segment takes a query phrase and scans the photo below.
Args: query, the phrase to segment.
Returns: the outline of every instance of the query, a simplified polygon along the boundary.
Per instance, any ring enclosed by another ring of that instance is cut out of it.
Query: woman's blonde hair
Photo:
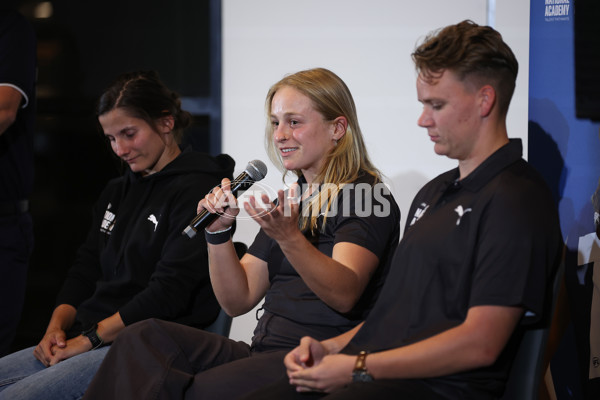
[[[343,185],[355,181],[361,172],[366,172],[374,177],[374,183],[381,182],[381,174],[370,161],[358,121],[355,104],[351,94],[345,83],[335,73],[323,68],[317,68],[300,71],[286,76],[269,89],[265,102],[267,120],[265,136],[265,143],[270,160],[284,172],[283,179],[288,172],[284,167],[283,161],[273,139],[274,128],[271,122],[271,106],[273,98],[276,92],[283,87],[290,87],[298,91],[310,99],[315,110],[321,114],[325,121],[332,121],[341,116],[345,117],[348,123],[346,132],[328,154],[326,162],[315,178],[315,183],[326,185],[334,190],[321,191],[304,207],[310,210],[321,209],[321,205],[327,204],[323,226],[327,217],[327,212]],[[309,227],[314,230],[317,224],[318,213],[311,213],[307,215],[302,211],[300,227],[304,230]],[[298,177],[302,176],[302,171],[294,171]]]

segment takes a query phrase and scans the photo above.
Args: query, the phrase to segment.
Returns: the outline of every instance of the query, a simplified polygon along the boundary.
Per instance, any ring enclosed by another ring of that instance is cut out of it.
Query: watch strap
[[[97,324],[94,324],[93,326],[82,332],[82,335],[88,338],[90,341],[92,345],[92,349],[90,350],[94,350],[104,345],[104,342],[97,332]]]
[[[366,357],[369,353],[365,351],[361,351],[358,355],[355,364],[354,371],[367,371],[366,364]]]
[[[368,371],[366,365],[366,358],[369,352],[365,351],[361,351],[358,355],[356,360],[354,369],[352,373],[352,378],[353,382],[368,382],[373,381],[373,378]]]

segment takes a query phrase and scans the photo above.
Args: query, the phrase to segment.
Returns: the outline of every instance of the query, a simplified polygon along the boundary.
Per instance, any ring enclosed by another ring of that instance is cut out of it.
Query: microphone
[[[249,188],[254,183],[263,179],[267,173],[267,167],[261,160],[253,160],[248,163],[245,170],[231,182],[231,190],[234,195],[236,195],[237,191],[242,188],[245,190]],[[203,229],[217,218],[219,217],[219,214],[213,214],[204,209],[196,216],[184,230],[181,234],[193,238],[196,234],[198,229]]]

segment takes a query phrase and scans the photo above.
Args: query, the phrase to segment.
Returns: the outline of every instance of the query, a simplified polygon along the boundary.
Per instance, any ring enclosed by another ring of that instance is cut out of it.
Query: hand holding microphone
[[[229,184],[230,192],[234,197],[240,189],[245,190],[249,188],[253,183],[261,180],[266,176],[267,168],[265,164],[259,160],[254,160],[249,162],[244,171]],[[196,235],[198,229],[203,229],[219,217],[219,213],[212,213],[205,208],[197,214],[197,215],[184,230],[182,234],[192,238]],[[232,200],[223,198],[226,193],[223,193],[221,189],[220,189],[213,194],[218,195],[222,200]],[[223,212],[227,207],[222,208]],[[207,195],[211,195],[212,192]]]
[[[223,178],[220,185],[216,187],[200,201],[197,206],[198,215],[206,215],[207,221],[200,226],[211,233],[224,231],[230,229],[239,213],[240,209],[238,204],[237,195],[234,195],[231,189],[232,183],[229,178]]]

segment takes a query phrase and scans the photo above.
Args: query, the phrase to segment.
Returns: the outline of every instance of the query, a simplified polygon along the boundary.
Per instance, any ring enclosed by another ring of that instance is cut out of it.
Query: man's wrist
[[[352,382],[369,382],[374,380],[373,377],[369,372],[366,366],[366,358],[369,352],[365,351],[361,351],[357,357],[352,375]]]

